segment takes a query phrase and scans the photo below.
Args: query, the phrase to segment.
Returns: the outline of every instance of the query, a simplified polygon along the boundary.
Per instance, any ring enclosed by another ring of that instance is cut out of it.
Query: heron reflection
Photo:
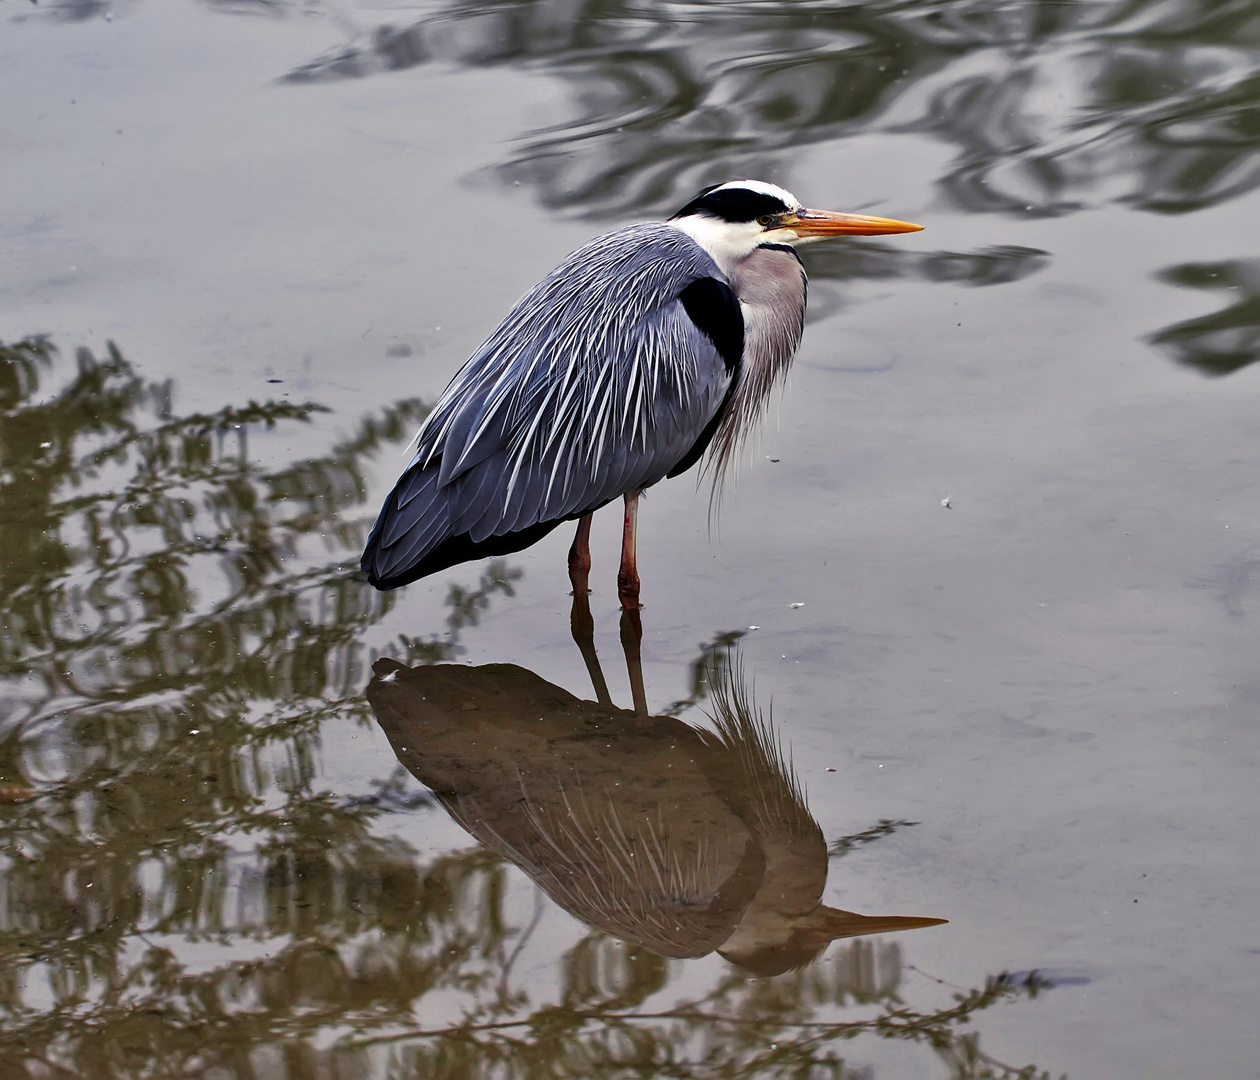
[[[584,700],[516,664],[436,665],[410,668],[390,658],[377,659],[367,697],[399,760],[470,834],[520,867],[554,902],[591,927],[670,958],[691,958],[717,951],[731,963],[759,975],[778,974],[808,964],[836,939],[931,926],[943,919],[863,915],[822,905],[829,854],[822,832],[805,805],[802,788],[769,720],[760,714],[741,679],[739,664],[710,665],[711,732],[667,716],[615,707],[597,676],[598,701]],[[636,683],[637,612],[623,619],[623,635]],[[580,630],[585,597],[575,598],[575,628]],[[598,672],[592,645],[582,652]]]

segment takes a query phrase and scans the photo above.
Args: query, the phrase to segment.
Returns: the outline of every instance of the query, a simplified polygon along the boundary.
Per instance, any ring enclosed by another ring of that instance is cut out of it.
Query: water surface
[[[603,3],[0,2],[0,344],[0,703],[0,1072],[19,1077],[891,1077],[1255,1077],[1260,931],[1256,918],[1260,367],[1260,15],[1248,1]],[[640,518],[646,720],[635,716],[614,588],[618,515],[596,519],[592,636],[607,694],[571,636],[562,532],[511,559],[461,566],[392,594],[375,594],[355,570],[359,547],[426,406],[518,295],[593,232],[671,211],[701,185],[743,174],[779,181],[814,206],[894,215],[928,225],[920,235],[811,248],[811,320],[788,387],[711,530],[705,493],[683,478],[650,491]],[[384,679],[461,674],[453,711],[508,733],[496,759],[435,738],[420,763],[375,709]],[[487,678],[510,664],[553,726],[486,711]],[[820,959],[775,975],[748,942],[780,933]],[[503,818],[505,759],[524,763],[521,814]],[[660,895],[678,898],[682,930],[644,928]],[[934,926],[862,925],[825,912],[949,920]],[[627,869],[651,848],[656,886]]]

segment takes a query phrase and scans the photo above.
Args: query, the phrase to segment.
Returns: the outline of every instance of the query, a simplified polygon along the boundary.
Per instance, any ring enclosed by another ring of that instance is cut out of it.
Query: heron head
[[[920,231],[923,226],[886,218],[808,209],[791,193],[774,184],[755,180],[736,180],[704,189],[668,220],[689,234],[725,268],[763,245],[797,245],[838,235],[872,235]]]

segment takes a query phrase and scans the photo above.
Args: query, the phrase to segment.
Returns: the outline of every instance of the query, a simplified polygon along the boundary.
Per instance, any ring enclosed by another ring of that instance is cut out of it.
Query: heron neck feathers
[[[728,273],[731,286],[740,303],[744,324],[744,351],[739,380],[709,450],[715,477],[720,478],[738,457],[741,447],[764,413],[774,387],[781,384],[802,335],[807,291],[805,272],[795,251],[783,245],[760,245],[736,263]]]

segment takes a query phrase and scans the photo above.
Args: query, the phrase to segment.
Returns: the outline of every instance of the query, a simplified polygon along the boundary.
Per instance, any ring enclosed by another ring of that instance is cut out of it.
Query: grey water
[[[1260,834],[1260,10],[1249,0],[694,0],[433,0],[0,0],[0,1076],[275,1080],[428,1077],[1257,1078]],[[595,516],[591,649],[575,645],[562,529],[529,550],[376,594],[356,571],[361,543],[429,404],[516,298],[595,232],[670,213],[704,184],[740,177],[771,179],[816,206],[924,223],[924,233],[809,248],[810,318],[791,376],[712,522],[707,491],[688,476],[651,489],[640,511],[642,712],[615,594],[619,513]]]

